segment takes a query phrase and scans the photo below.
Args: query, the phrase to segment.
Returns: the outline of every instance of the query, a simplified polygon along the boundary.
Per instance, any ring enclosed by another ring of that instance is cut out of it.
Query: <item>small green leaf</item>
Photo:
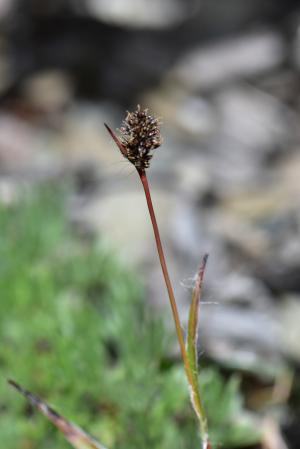
[[[99,443],[91,436],[75,425],[65,419],[61,416],[38,397],[23,388],[15,382],[9,379],[9,384],[15,388],[19,392],[24,396],[25,396],[32,406],[33,406],[37,409],[60,430],[64,435],[66,439],[74,448],[79,449],[105,449],[105,447]]]
[[[202,261],[201,265],[200,265],[192,295],[192,300],[189,313],[188,329],[187,344],[187,351],[189,362],[195,377],[197,378],[198,370],[198,357],[197,348],[198,332],[199,310],[203,280],[208,256],[209,255],[205,254]]]
[[[192,296],[192,300],[189,313],[188,332],[186,345],[188,362],[191,370],[192,376],[190,384],[190,396],[193,408],[199,420],[202,443],[202,448],[207,449],[211,448],[208,438],[207,420],[199,388],[198,377],[198,356],[197,349],[198,331],[199,309],[203,281],[205,269],[208,257],[207,253],[204,256],[198,272]]]

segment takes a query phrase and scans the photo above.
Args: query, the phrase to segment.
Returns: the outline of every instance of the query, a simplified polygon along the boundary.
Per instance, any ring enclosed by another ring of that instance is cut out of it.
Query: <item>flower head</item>
[[[160,131],[160,119],[149,114],[147,109],[142,110],[138,104],[136,112],[128,112],[124,120],[120,129],[120,142],[123,148],[122,153],[138,170],[144,170],[149,167],[151,159],[153,155],[153,151],[162,144],[162,139]]]

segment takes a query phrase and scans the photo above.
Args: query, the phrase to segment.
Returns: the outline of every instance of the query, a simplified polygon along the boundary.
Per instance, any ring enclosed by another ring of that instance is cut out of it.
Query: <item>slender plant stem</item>
[[[212,449],[211,445],[208,438],[207,420],[199,392],[198,386],[198,382],[195,378],[195,374],[192,369],[189,361],[186,349],[185,342],[173,289],[170,279],[161,241],[159,229],[157,223],[152,201],[150,190],[146,173],[144,170],[138,171],[143,187],[151,220],[153,228],[157,249],[162,270],[169,298],[175,324],[176,331],[182,357],[188,382],[191,388],[192,400],[196,413],[199,418],[202,438],[202,449]]]
[[[139,175],[143,186],[151,220],[152,224],[157,248],[161,266],[169,297],[175,324],[177,336],[179,342],[181,354],[183,360],[188,381],[190,386],[194,386],[193,379],[193,373],[188,358],[185,346],[184,336],[182,330],[179,315],[175,298],[166,263],[163,249],[160,237],[159,229],[157,223],[153,206],[148,181],[145,170],[136,169]],[[117,145],[123,155],[126,157],[126,149],[119,139],[106,123],[104,124],[109,133]]]
[[[185,369],[188,380],[191,385],[193,384],[193,374],[191,370],[187,355],[184,338],[176,302],[172,285],[170,279],[162,245],[159,231],[154,210],[150,191],[147,176],[145,171],[141,171],[139,174],[144,190],[147,203],[152,224],[157,248],[161,266],[168,294],[173,315],[174,318],[177,336],[179,342],[182,358],[184,362]]]
[[[175,323],[176,331],[180,347],[181,353],[184,363],[187,376],[189,381],[192,382],[192,374],[190,370],[189,364],[186,351],[184,338],[182,330],[177,306],[172,286],[169,275],[165,258],[155,214],[152,201],[148,182],[146,172],[142,170],[139,174],[144,190],[147,203],[152,224],[157,248],[161,266],[167,290],[174,319]]]
[[[162,270],[167,290],[174,319],[177,336],[184,365],[186,375],[190,389],[192,403],[196,414],[200,423],[200,429],[202,441],[202,449],[212,449],[208,436],[207,421],[199,391],[198,380],[195,370],[191,365],[186,349],[185,342],[175,298],[167,267],[158,227],[152,202],[150,190],[145,169],[138,169],[136,166],[143,187],[153,228],[157,249]],[[128,158],[126,147],[109,127],[106,123],[105,125],[106,128],[119,148],[124,157]],[[203,269],[202,277],[204,272],[204,267]]]

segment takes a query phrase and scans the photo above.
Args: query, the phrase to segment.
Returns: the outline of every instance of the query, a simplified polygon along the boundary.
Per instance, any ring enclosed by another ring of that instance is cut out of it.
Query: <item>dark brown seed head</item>
[[[120,140],[124,148],[123,155],[139,170],[144,170],[148,168],[150,164],[150,161],[153,155],[153,151],[162,144],[162,138],[160,132],[160,119],[148,114],[148,110],[146,109],[142,110],[138,104],[136,112],[128,112],[124,120],[120,129]]]

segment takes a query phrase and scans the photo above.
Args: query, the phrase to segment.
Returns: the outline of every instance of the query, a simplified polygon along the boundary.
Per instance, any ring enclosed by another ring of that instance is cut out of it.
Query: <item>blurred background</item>
[[[205,251],[210,254],[206,277],[200,325],[201,380],[215,448],[297,449],[300,444],[300,383],[298,377],[300,358],[300,181],[299,123],[300,103],[300,6],[297,0],[70,0],[0,0],[0,297],[0,368],[0,433],[7,449],[23,449],[69,447],[52,428],[6,386],[6,377],[12,377],[50,401],[58,410],[95,434],[109,448],[195,448],[199,438],[189,404],[172,322],[142,191],[133,168],[123,159],[104,129],[104,122],[117,129],[128,110],[135,110],[137,103],[162,117],[163,146],[157,150],[148,174],[182,319],[186,322],[195,273]]]

